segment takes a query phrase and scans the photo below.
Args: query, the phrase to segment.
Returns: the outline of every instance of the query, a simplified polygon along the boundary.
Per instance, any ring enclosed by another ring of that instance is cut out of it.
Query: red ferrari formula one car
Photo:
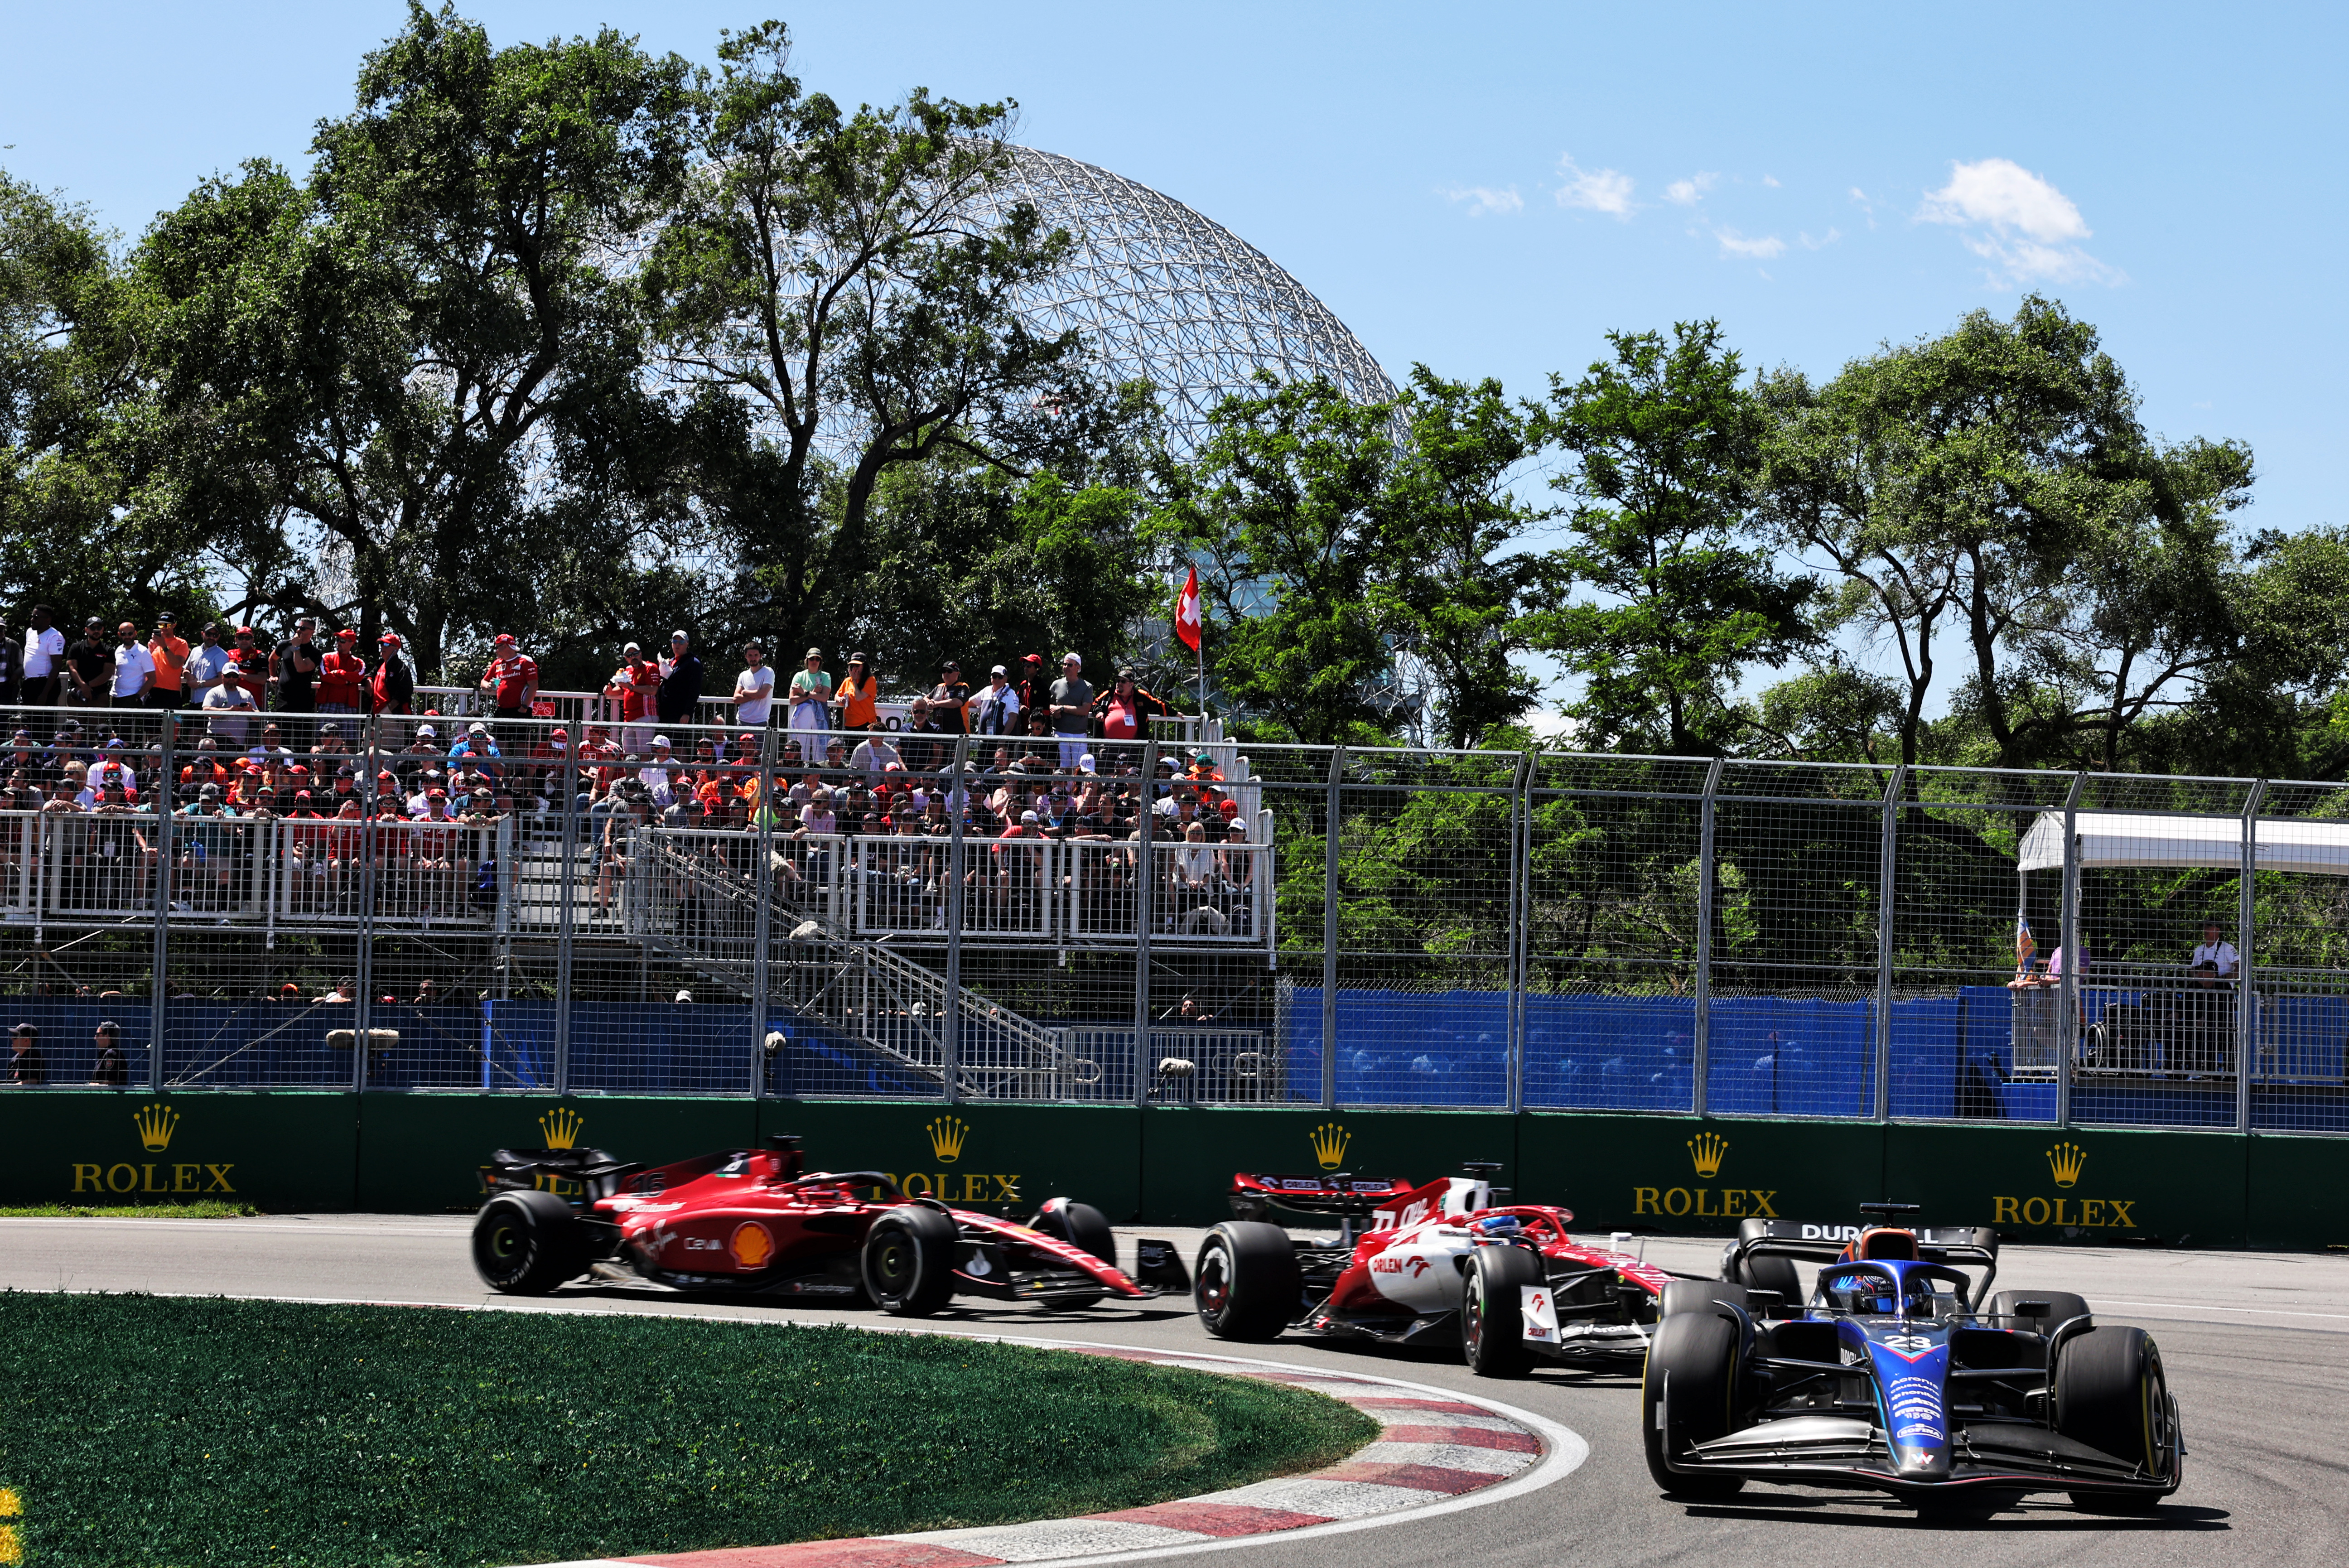
[[[472,1228],[471,1254],[483,1282],[502,1293],[543,1294],[592,1270],[608,1279],[634,1277],[674,1288],[872,1303],[895,1314],[923,1315],[939,1311],[957,1293],[1078,1309],[1109,1297],[1137,1301],[1189,1286],[1171,1242],[1141,1241],[1135,1278],[1118,1269],[1113,1232],[1097,1209],[1062,1198],[1051,1199],[1026,1223],[901,1195],[888,1175],[875,1171],[806,1172],[796,1137],[777,1136],[762,1149],[725,1151],[649,1169],[595,1149],[499,1150],[481,1170],[488,1197]]]
[[[1675,1276],[1629,1254],[1575,1241],[1568,1232],[1572,1211],[1554,1206],[1495,1204],[1488,1179],[1495,1165],[1472,1161],[1465,1175],[1416,1186],[1400,1180],[1239,1174],[1230,1191],[1236,1220],[1215,1227],[1197,1255],[1195,1304],[1207,1332],[1224,1338],[1269,1341],[1288,1330],[1405,1345],[1457,1338],[1472,1370],[1494,1376],[1520,1372],[1537,1355],[1569,1363],[1636,1365],[1646,1352],[1661,1294]],[[1335,1245],[1301,1244],[1262,1217],[1275,1208],[1340,1220]]]

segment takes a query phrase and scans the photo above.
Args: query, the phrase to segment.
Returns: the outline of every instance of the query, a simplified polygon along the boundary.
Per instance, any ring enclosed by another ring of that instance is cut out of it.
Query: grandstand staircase
[[[943,1025],[949,1002],[945,977],[875,939],[854,936],[828,914],[778,892],[771,910],[767,1017],[785,1009],[795,1017],[804,1043],[836,1056],[843,1044],[889,1075],[934,1090],[947,1079]],[[719,990],[748,997],[755,991],[756,888],[746,877],[657,839],[630,874],[666,885],[659,906],[689,911],[672,929],[653,922],[631,922],[629,939]],[[1038,1023],[965,987],[952,1000],[958,1023],[955,1085],[960,1097],[978,1099],[1051,1099],[1081,1097],[1102,1078],[1102,1067],[1071,1049],[1071,1032]]]

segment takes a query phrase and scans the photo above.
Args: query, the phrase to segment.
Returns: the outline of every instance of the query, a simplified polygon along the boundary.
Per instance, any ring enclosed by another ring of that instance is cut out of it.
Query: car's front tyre
[[[1479,1246],[1469,1254],[1469,1266],[1464,1276],[1461,1328],[1464,1361],[1473,1373],[1485,1376],[1517,1376],[1528,1370],[1533,1358],[1524,1336],[1523,1287],[1544,1285],[1547,1277],[1539,1256],[1525,1249],[1507,1245]]]
[[[874,1220],[866,1234],[859,1262],[866,1293],[883,1311],[897,1315],[927,1316],[944,1308],[951,1299],[959,1231],[950,1217],[925,1206],[911,1204],[887,1210]]]
[[[1719,1311],[1683,1306],[1661,1316],[1651,1341],[1642,1376],[1641,1423],[1645,1457],[1654,1482],[1667,1493],[1688,1498],[1718,1498],[1735,1494],[1744,1484],[1743,1478],[1728,1475],[1674,1472],[1666,1460],[1692,1444],[1728,1435],[1736,1417],[1738,1326],[1728,1315]]]
[[[1236,1220],[1220,1223],[1210,1231],[1196,1259],[1195,1303],[1202,1324],[1212,1335],[1226,1339],[1260,1342],[1277,1339],[1302,1308],[1302,1279],[1293,1243],[1282,1227],[1265,1222]]]
[[[535,1295],[547,1293],[584,1271],[591,1253],[586,1228],[566,1202],[553,1193],[531,1190],[498,1193],[479,1212],[471,1234],[471,1253],[477,1272],[486,1284],[502,1293]]]

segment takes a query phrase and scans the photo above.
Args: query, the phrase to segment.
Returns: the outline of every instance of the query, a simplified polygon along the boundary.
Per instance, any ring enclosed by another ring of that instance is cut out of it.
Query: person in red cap
[[[336,633],[333,649],[319,657],[316,692],[317,713],[352,715],[359,713],[367,666],[357,651],[357,632],[347,627]]]
[[[1049,689],[1050,681],[1043,672],[1043,655],[1032,653],[1023,657],[1019,677],[1013,684],[1019,699],[1019,709],[1021,714],[1028,715],[1038,712],[1039,683]],[[1048,691],[1045,694],[1046,707],[1050,706]]]
[[[411,711],[416,681],[401,653],[402,640],[396,633],[387,631],[378,638],[378,659],[376,670],[366,689],[369,713],[406,714]]]
[[[526,759],[529,765],[514,782],[523,793],[553,801],[561,799],[558,794],[571,753],[570,739],[566,728],[557,727],[533,746]]]
[[[479,689],[498,719],[516,720],[529,717],[538,691],[538,676],[534,660],[520,651],[512,634],[499,634],[494,640],[493,654],[479,683]]]

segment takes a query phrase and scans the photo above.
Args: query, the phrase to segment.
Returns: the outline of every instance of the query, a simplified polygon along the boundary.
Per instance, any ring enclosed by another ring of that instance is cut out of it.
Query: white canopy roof
[[[2081,812],[2075,818],[2080,865],[2088,867],[2209,867],[2232,869],[2240,865],[2242,823],[2238,818]],[[2255,820],[2257,869],[2349,876],[2349,821],[2259,818]],[[2019,870],[2059,869],[2063,864],[2064,812],[2052,810],[2041,813],[2019,846]]]

